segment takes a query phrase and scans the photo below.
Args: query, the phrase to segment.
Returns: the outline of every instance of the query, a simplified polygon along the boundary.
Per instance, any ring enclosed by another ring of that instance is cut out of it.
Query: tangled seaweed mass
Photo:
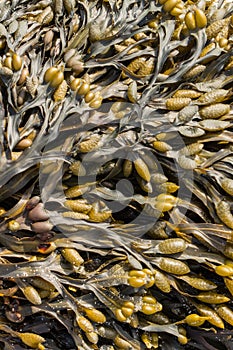
[[[233,215],[231,211],[233,202],[233,132],[232,125],[233,107],[233,0],[13,0],[0,1],[0,117],[1,121],[0,138],[1,155],[0,178],[0,348],[6,350],[36,349],[123,350],[155,349],[170,350],[233,350]]]

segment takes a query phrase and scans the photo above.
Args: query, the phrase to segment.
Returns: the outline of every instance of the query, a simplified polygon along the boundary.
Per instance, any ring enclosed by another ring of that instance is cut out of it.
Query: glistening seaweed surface
[[[232,350],[233,297],[233,144],[232,114],[233,48],[233,4],[231,0],[150,0],[42,0],[0,1],[0,215],[0,348],[6,350],[37,349],[66,350],[130,350],[149,349],[172,350]]]

